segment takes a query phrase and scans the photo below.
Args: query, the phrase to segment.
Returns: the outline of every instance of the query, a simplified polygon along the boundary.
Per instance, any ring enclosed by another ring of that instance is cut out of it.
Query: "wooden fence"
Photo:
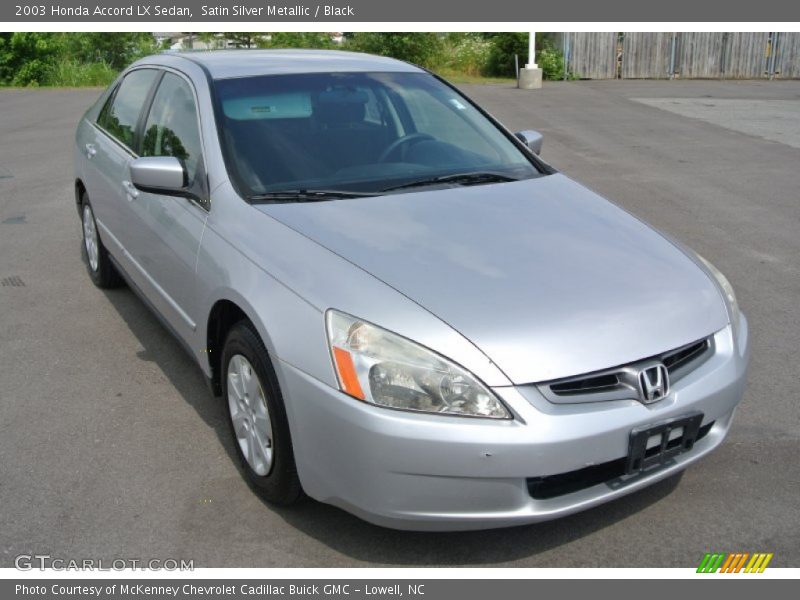
[[[726,33],[722,53],[722,78],[741,79],[755,79],[767,76],[767,65],[770,42],[770,34],[765,32],[758,32],[754,33]]]
[[[775,77],[785,79],[796,79],[800,78],[800,33],[794,32],[792,33],[778,33],[775,41],[774,68]]]
[[[621,77],[626,79],[633,78],[645,78],[650,79],[669,78],[671,65],[674,58],[672,54],[672,41],[674,34],[670,33],[661,33],[635,32],[633,33],[625,33],[623,37],[621,63]]]
[[[571,72],[578,74],[581,78],[596,79],[607,79],[616,77],[617,34],[604,32],[573,32],[563,34],[562,40],[565,58]]]
[[[793,79],[800,78],[800,32],[678,32],[674,33],[650,32],[606,33],[581,32],[560,34],[557,39],[564,54],[565,65],[569,72],[580,78],[593,79],[656,79],[660,78],[709,79]]]

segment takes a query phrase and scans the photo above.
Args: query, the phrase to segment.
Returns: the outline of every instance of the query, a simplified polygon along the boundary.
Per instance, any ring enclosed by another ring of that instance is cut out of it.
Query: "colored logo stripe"
[[[745,573],[763,573],[773,556],[773,553],[738,553],[706,553],[697,569],[696,573],[712,573],[716,572],[725,573],[738,573],[743,571]]]
[[[722,567],[721,572],[726,573],[738,573],[742,568],[750,553],[730,553]]]
[[[717,553],[706,553],[697,570],[698,573],[707,573],[716,572],[721,565],[726,556],[725,554]]]
[[[763,573],[773,556],[773,554],[760,553],[758,554],[754,554],[744,571],[746,573],[752,573],[754,572]]]

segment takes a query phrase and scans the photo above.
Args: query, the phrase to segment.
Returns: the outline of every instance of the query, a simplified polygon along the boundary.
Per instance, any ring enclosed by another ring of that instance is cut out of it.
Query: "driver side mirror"
[[[144,157],[133,160],[130,164],[130,171],[131,183],[139,190],[150,193],[175,196],[188,196],[190,192],[186,189],[188,177],[186,170],[183,165],[177,158],[167,156],[163,157]]]
[[[515,133],[515,136],[527,146],[534,154],[538,155],[541,153],[543,142],[543,138],[542,134],[534,130],[526,130]]]

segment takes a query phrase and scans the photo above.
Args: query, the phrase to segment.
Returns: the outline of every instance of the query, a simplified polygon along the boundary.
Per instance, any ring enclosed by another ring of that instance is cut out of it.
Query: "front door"
[[[128,203],[131,222],[128,249],[147,276],[150,289],[147,295],[180,336],[188,342],[193,338],[197,319],[196,284],[195,280],[197,256],[207,217],[207,188],[195,95],[190,83],[180,75],[166,71],[155,93],[141,133],[140,156],[173,156],[181,161],[187,172],[187,188],[194,193],[194,198],[167,196],[134,190]]]

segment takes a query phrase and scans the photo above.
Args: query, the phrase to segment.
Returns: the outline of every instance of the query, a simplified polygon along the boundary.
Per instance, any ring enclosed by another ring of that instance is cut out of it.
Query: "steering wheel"
[[[417,132],[400,137],[393,142],[383,151],[378,159],[379,164],[380,163],[386,162],[391,155],[400,148],[405,147],[400,157],[404,159],[407,149],[410,145],[424,141],[430,141],[436,139],[432,136],[425,133]]]

